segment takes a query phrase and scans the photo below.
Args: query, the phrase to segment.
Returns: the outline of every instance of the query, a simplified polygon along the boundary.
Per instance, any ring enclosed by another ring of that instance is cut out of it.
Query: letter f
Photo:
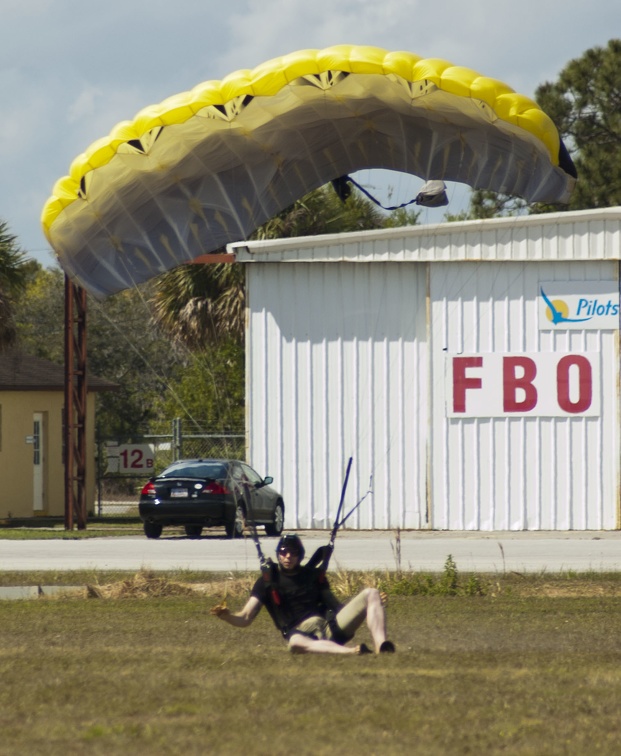
[[[466,411],[466,389],[481,389],[483,380],[479,377],[467,377],[466,371],[469,367],[482,367],[483,358],[479,356],[475,357],[453,357],[453,411],[462,413]]]

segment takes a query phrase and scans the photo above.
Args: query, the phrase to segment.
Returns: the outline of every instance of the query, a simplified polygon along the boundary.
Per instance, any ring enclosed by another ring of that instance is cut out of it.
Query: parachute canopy
[[[567,204],[575,182],[575,170],[552,121],[532,100],[516,93],[505,84],[440,59],[423,59],[411,53],[344,45],[321,50],[303,50],[267,62],[252,70],[236,71],[221,81],[208,81],[139,112],[132,121],[122,122],[73,161],[69,174],[57,182],[42,214],[43,230],[68,276],[100,298],[151,278],[171,268],[245,238],[266,221],[315,188],[360,169],[387,169],[416,175],[425,180],[450,180],[535,201]]]

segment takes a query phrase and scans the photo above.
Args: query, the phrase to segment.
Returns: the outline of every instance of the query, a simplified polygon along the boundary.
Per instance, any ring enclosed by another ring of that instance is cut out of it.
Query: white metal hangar
[[[346,527],[461,530],[586,530],[620,528],[619,263],[621,256],[621,208],[451,223],[347,234],[233,244],[228,248],[247,269],[247,348],[248,460],[273,476],[286,501],[286,527],[324,528],[332,526],[349,457],[354,457],[344,506],[345,512],[370,491]]]

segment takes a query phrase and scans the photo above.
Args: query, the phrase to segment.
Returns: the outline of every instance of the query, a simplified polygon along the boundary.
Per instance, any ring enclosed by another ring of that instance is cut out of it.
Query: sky
[[[533,97],[538,84],[556,80],[566,64],[592,47],[606,45],[610,38],[621,37],[620,0],[521,0],[441,0],[435,4],[418,0],[255,0],[87,0],[0,0],[1,43],[0,48],[0,220],[5,221],[26,255],[49,267],[56,261],[41,229],[40,215],[56,181],[68,173],[72,160],[98,138],[106,136],[117,122],[131,119],[143,108],[208,80],[218,80],[239,69],[250,69],[270,59],[301,49],[328,47],[337,44],[370,45],[390,50],[404,50],[423,57],[441,58],[505,82],[517,92]],[[423,184],[419,178],[369,173],[355,176],[386,204],[408,202]],[[455,186],[449,189],[449,212],[457,212],[467,206],[467,190]],[[440,222],[446,209],[424,210],[421,222]]]

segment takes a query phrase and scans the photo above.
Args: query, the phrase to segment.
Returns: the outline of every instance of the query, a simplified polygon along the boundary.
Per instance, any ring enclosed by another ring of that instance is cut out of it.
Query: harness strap
[[[290,623],[285,621],[285,609],[279,587],[278,574],[279,576],[278,567],[269,557],[261,565],[261,571],[263,580],[266,585],[266,589],[267,595],[271,598],[275,621],[285,639],[287,639],[290,631]]]
[[[340,645],[344,645],[348,639],[338,625],[336,621],[336,613],[332,610],[328,610],[326,617],[329,626],[331,631],[333,640]]]

